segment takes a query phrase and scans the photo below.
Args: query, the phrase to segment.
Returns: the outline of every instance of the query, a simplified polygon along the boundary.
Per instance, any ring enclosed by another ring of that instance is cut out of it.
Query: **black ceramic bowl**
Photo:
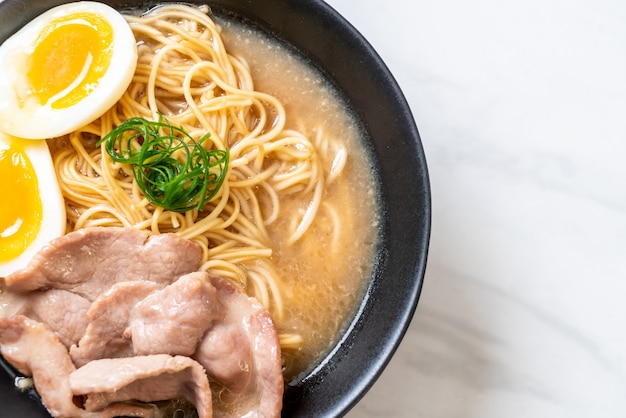
[[[326,417],[343,415],[365,394],[385,367],[402,339],[416,308],[425,270],[430,230],[430,192],[427,168],[419,135],[409,107],[398,85],[381,59],[368,43],[351,25],[329,6],[320,0],[225,0],[191,1],[187,3],[208,3],[215,15],[245,20],[292,46],[318,67],[339,89],[362,123],[377,166],[383,202],[383,221],[382,242],[367,294],[347,331],[327,357],[306,377],[288,384],[285,391],[283,417]],[[69,0],[0,0],[0,43],[31,19],[50,8]],[[0,410],[3,416],[31,418],[49,416],[32,394],[17,392],[9,372],[0,371]],[[119,9],[138,7],[148,8],[163,1],[107,0],[103,1]]]

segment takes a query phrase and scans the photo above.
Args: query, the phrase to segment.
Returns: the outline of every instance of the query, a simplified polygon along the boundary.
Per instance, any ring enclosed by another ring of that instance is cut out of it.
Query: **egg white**
[[[36,237],[26,249],[17,257],[6,262],[0,261],[0,277],[5,277],[9,274],[27,265],[35,254],[52,240],[64,234],[66,229],[66,218],[65,203],[57,179],[49,149],[45,141],[22,141],[27,143],[23,148],[24,152],[28,157],[35,171],[38,183],[39,194],[43,205],[41,227]],[[0,150],[9,148],[12,140],[10,136],[0,132]]]
[[[82,1],[58,6],[44,13],[28,23],[0,46],[0,124],[0,131],[22,138],[33,139],[44,139],[63,135],[86,125],[99,117],[119,100],[131,82],[137,63],[137,46],[132,30],[122,15],[110,6],[98,2]],[[34,50],[39,35],[53,20],[78,12],[86,12],[101,15],[113,28],[113,52],[108,70],[91,93],[76,104],[62,109],[57,109],[31,101],[25,104],[20,98],[29,85],[26,79],[27,63]]]

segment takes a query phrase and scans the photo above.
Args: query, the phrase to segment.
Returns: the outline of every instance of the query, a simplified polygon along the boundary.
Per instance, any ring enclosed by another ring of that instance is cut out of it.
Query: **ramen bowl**
[[[299,1],[278,0],[264,1],[213,0],[207,1],[187,1],[187,3],[208,4],[215,15],[240,21],[253,26],[286,44],[323,73],[339,91],[360,124],[375,167],[375,174],[380,192],[381,237],[366,292],[343,334],[329,352],[304,374],[286,384],[282,416],[287,417],[342,416],[354,406],[374,383],[392,357],[403,337],[416,309],[425,272],[430,232],[430,192],[427,167],[418,131],[409,107],[396,81],[377,53],[355,28],[327,4],[319,0]],[[5,365],[6,373],[0,371],[0,409],[8,416],[49,417],[32,390],[24,392],[15,389],[13,369]],[[36,0],[29,2],[18,0],[0,0],[0,43],[34,17],[67,0]],[[103,2],[121,10],[136,8],[146,10],[162,2],[109,0]]]

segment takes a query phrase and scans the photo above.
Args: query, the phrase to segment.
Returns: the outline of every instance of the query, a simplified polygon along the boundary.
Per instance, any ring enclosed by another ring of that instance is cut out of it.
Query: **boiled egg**
[[[61,5],[49,10],[28,23],[0,46],[0,131],[20,138],[35,139],[49,138],[63,135],[86,125],[103,114],[119,100],[131,82],[137,63],[137,50],[136,41],[129,25],[122,15],[110,6],[95,2],[84,1]]]
[[[14,137],[0,133],[0,277],[5,277],[12,272],[27,265],[35,253],[51,240],[64,234],[66,227],[65,205],[57,179],[49,149],[45,141],[36,141]]]

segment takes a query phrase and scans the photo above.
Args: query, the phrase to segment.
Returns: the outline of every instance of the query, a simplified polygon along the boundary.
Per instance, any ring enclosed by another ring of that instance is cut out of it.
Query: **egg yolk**
[[[20,255],[33,241],[37,235],[41,226],[43,210],[42,202],[40,196],[37,177],[31,162],[20,145],[18,140],[5,149],[0,149],[0,177],[2,181],[1,189],[3,197],[0,201],[0,262],[10,261]]]
[[[52,108],[60,109],[69,107],[78,103],[93,91],[109,67],[112,54],[113,30],[110,24],[102,17],[94,13],[80,12],[56,19],[49,23],[41,33],[36,42],[27,73],[32,89],[31,94],[43,105],[49,103]]]

